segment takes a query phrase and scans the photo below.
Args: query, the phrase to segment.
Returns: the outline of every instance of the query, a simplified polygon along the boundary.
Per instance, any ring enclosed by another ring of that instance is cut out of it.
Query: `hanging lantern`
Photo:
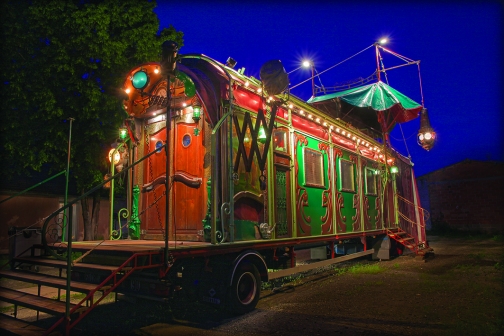
[[[121,141],[122,141],[126,140],[128,135],[128,131],[126,127],[122,127],[120,128],[119,129],[119,137]]]
[[[111,148],[108,154],[108,158],[109,162],[112,162],[112,154],[113,156],[113,161],[114,165],[118,164],[121,159],[121,155],[115,148]],[[115,150],[115,154],[114,152]]]
[[[258,134],[258,141],[262,144],[264,144],[265,143],[267,138],[265,130],[263,126],[260,126]]]
[[[420,128],[417,135],[417,141],[419,145],[423,148],[428,151],[433,147],[436,139],[436,133],[431,126],[430,123],[427,110],[426,108],[423,108],[421,112]]]
[[[193,111],[192,118],[196,124],[197,123],[198,123],[201,117],[201,107],[198,102],[193,105]]]

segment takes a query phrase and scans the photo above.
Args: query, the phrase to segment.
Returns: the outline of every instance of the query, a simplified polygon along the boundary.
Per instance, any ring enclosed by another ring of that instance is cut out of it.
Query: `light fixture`
[[[248,87],[249,86],[249,82],[247,80],[244,85],[246,86],[244,87]]]
[[[157,65],[154,70],[154,73],[157,74],[159,73],[159,68]]]
[[[140,70],[133,74],[133,75],[131,79],[131,82],[134,88],[137,89],[141,90],[145,88],[148,84],[149,80],[149,78],[147,74],[144,70]]]
[[[383,45],[387,43],[388,41],[388,39],[386,38],[382,38],[379,40],[379,44]]]
[[[257,93],[261,93],[262,92],[262,88],[258,88],[257,91]]]
[[[201,105],[200,107],[199,103],[194,103],[192,107],[193,107],[193,111],[192,118],[196,124],[197,123],[198,123],[201,117]]]
[[[126,127],[122,127],[120,128],[119,129],[119,138],[123,141],[125,141],[127,139],[128,135],[128,131]]]
[[[311,62],[308,60],[304,60],[302,64],[303,67],[307,68],[311,66]]]
[[[267,138],[265,130],[263,126],[260,126],[258,134],[258,141],[263,144],[265,143]]]
[[[128,94],[132,91],[128,88],[125,89],[126,94]]]
[[[108,154],[108,158],[109,162],[112,162],[112,155],[114,155],[113,159],[113,163],[114,165],[118,164],[121,158],[119,151],[117,151],[116,150],[116,148],[112,148],[109,152]],[[115,150],[117,152],[114,153]]]
[[[423,148],[428,151],[434,146],[436,138],[436,133],[431,126],[427,110],[426,108],[423,108],[421,112],[420,128],[417,135],[417,141],[419,145]]]
[[[390,171],[392,174],[397,174],[399,171],[398,167],[396,166],[391,166]]]
[[[231,68],[234,68],[238,62],[233,59],[234,58],[229,57],[228,58],[225,65]]]

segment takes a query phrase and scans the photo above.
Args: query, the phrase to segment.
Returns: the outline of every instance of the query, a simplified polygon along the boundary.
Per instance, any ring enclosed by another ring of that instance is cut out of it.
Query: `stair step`
[[[18,257],[13,259],[17,263],[23,263],[34,264],[44,266],[49,266],[59,268],[67,268],[67,262],[62,260],[51,259],[42,257]],[[112,272],[116,270],[120,266],[114,266],[94,264],[81,263],[77,263],[71,266],[73,269],[78,268],[85,268],[97,270],[108,271]],[[131,269],[131,267],[124,267],[123,270],[127,270]]]
[[[10,303],[19,305],[28,308],[50,314],[52,315],[65,314],[66,310],[66,303],[62,301],[55,300],[26,293],[2,287],[0,287],[0,301],[4,301]],[[71,304],[69,308],[73,308],[75,305]]]
[[[20,271],[4,270],[0,270],[0,277],[3,277],[26,282],[39,284],[42,285],[62,289],[66,289],[67,284],[67,280],[65,278],[61,278],[44,274],[30,272]],[[84,293],[88,293],[96,289],[96,285],[91,284],[83,282],[71,281],[70,287],[72,291]]]
[[[44,334],[45,329],[32,325],[26,322],[4,314],[0,314],[0,330],[4,330],[16,335],[27,336],[36,336]]]
[[[406,238],[401,238],[397,240],[402,243],[404,242],[407,242],[415,239],[412,237],[404,237]]]

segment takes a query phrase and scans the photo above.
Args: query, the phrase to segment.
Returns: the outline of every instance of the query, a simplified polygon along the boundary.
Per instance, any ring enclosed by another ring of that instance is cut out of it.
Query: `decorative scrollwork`
[[[69,239],[73,239],[72,233],[67,230],[66,226],[70,218],[65,212],[66,208],[64,207],[48,216],[45,221],[42,228],[42,243],[48,253],[59,259],[64,260],[66,255],[68,246],[65,240]],[[53,247],[49,249],[49,245]]]
[[[117,212],[118,224],[119,228],[117,229],[112,230],[111,235],[111,240],[117,240],[122,238],[122,229],[127,226],[128,226],[129,222],[128,221],[123,225],[121,221],[121,217],[126,219],[129,218],[129,210],[126,208],[122,208]]]
[[[227,238],[227,234],[225,230],[224,223],[224,217],[230,215],[231,211],[229,202],[224,202],[221,206],[221,231],[217,230],[216,231],[216,237],[219,244],[224,242]]]

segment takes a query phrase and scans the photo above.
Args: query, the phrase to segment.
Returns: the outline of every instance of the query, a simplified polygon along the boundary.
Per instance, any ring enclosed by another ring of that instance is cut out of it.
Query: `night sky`
[[[332,3],[313,1],[159,1],[156,10],[162,27],[173,26],[184,33],[184,44],[179,54],[200,53],[225,63],[229,56],[237,61],[236,69],[246,67],[245,74],[258,78],[261,65],[272,58],[281,60],[287,72],[297,69],[303,59],[310,57],[319,73],[366,48],[382,37],[388,37],[390,41],[385,47],[408,58],[420,61],[422,84],[425,107],[428,108],[431,124],[438,136],[438,142],[428,153],[415,142],[420,123],[419,118],[402,125],[404,135],[414,166],[416,177],[466,159],[504,161],[503,109],[501,105],[503,85],[502,75],[503,5],[498,1],[462,2],[358,2]],[[370,48],[352,59],[321,75],[322,85],[329,87],[371,75],[376,69],[374,48]],[[421,104],[422,99],[417,65],[387,71],[389,85]],[[400,129],[397,125],[391,135],[393,146],[404,155],[409,156]],[[290,91],[306,101],[311,95],[311,80]],[[311,72],[303,68],[290,75],[291,87],[310,77]],[[395,57],[382,52],[385,68],[405,63]]]

